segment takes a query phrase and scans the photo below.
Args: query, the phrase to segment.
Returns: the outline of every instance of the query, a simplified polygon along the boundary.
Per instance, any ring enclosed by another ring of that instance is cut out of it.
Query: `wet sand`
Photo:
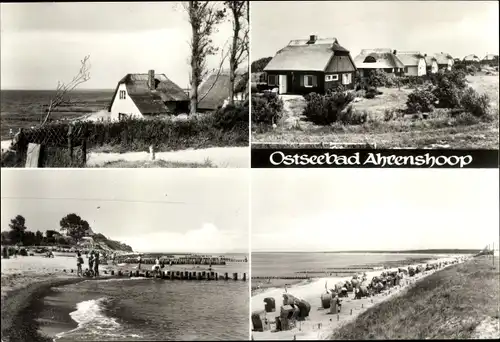
[[[3,342],[14,341],[53,341],[39,334],[39,325],[35,318],[37,300],[50,292],[52,287],[65,285],[95,278],[85,278],[77,277],[75,273],[70,273],[70,269],[76,270],[76,257],[62,257],[48,258],[41,256],[19,256],[16,258],[2,259],[1,266],[1,337]],[[115,268],[107,265],[101,265],[100,270]],[[103,275],[97,279],[105,278],[110,276]],[[67,272],[63,272],[65,268]]]
[[[302,322],[297,322],[297,327],[287,331],[273,332],[274,324],[272,325],[270,330],[265,330],[262,332],[252,332],[253,339],[258,340],[293,340],[294,338],[298,340],[309,340],[328,339],[331,335],[333,330],[354,319],[367,309],[404,292],[413,284],[424,277],[432,274],[435,270],[417,274],[413,277],[404,278],[402,286],[394,287],[377,295],[368,298],[354,299],[354,294],[350,293],[348,298],[342,298],[342,303],[341,312],[337,315],[329,313],[329,309],[323,309],[321,306],[320,295],[325,292],[325,281],[328,285],[328,288],[332,288],[339,280],[346,279],[351,279],[351,277],[339,277],[321,278],[309,284],[290,287],[286,292],[307,301],[311,304],[311,310],[308,318]],[[265,317],[271,322],[275,322],[275,317],[279,315],[280,307],[283,301],[284,289],[274,289],[252,296],[251,300],[252,308],[252,312],[264,312],[264,298],[270,297],[274,298],[276,305],[276,312],[268,313],[264,313]],[[367,278],[371,279],[374,275],[378,275],[383,271],[380,270],[367,273]],[[443,258],[439,260],[447,260],[450,258]]]

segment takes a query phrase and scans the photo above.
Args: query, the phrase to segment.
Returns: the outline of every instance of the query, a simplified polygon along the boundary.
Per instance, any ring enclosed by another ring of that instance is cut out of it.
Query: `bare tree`
[[[53,110],[65,103],[69,103],[70,101],[69,94],[79,85],[86,82],[90,79],[90,65],[89,61],[90,55],[86,55],[81,62],[81,66],[79,72],[73,78],[69,83],[65,83],[58,81],[58,83],[55,96],[50,100],[47,111],[41,125],[42,126],[47,122]]]
[[[247,60],[249,48],[249,1],[225,1],[225,6],[227,6],[231,13],[231,18],[233,26],[233,34],[229,60],[230,68],[230,81],[229,100],[232,105],[234,103],[236,72],[241,63]]]
[[[206,91],[204,94],[197,94],[199,95],[198,102],[199,103],[207,96],[214,87],[216,84],[223,70],[223,66],[225,62],[229,55],[230,49],[225,50],[228,42],[226,41],[221,51],[221,55],[218,67],[214,69],[215,77],[212,84],[210,86]]]
[[[206,66],[206,57],[217,54],[218,48],[213,46],[213,42],[211,38],[212,34],[217,30],[216,26],[224,20],[225,14],[225,8],[220,8],[217,2],[209,1],[187,1],[183,6],[188,15],[192,31],[192,36],[190,44],[191,52],[190,64],[191,68],[190,83],[190,114],[194,114],[197,112],[198,98],[198,87],[203,79],[208,73]]]

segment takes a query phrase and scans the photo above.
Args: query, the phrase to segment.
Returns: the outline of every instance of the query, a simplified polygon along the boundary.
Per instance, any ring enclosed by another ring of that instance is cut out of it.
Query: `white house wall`
[[[119,113],[125,114],[129,117],[139,118],[143,118],[143,116],[133,101],[130,97],[127,91],[125,84],[120,84],[111,107],[110,117],[113,122],[119,120]],[[125,99],[120,99],[120,91],[125,91]]]
[[[439,68],[437,62],[435,61],[433,61],[431,65],[431,73],[437,73]]]
[[[419,70],[417,66],[410,66],[406,67],[405,75],[410,76],[419,76],[418,72]]]
[[[426,75],[426,63],[424,58],[420,58],[422,59],[419,59],[418,68],[418,76],[421,76]]]

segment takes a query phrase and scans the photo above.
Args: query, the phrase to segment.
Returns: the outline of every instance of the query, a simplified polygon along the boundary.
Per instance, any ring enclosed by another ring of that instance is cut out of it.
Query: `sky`
[[[210,252],[219,253],[228,252],[248,252],[248,219],[249,197],[248,169],[172,169],[56,170],[3,170],[1,178],[1,231],[9,230],[10,220],[19,214],[25,217],[28,230],[34,231],[59,230],[61,219],[69,213],[76,213],[89,223],[95,233],[102,233],[108,238],[129,244],[137,252],[189,252],[193,253]]]
[[[189,54],[188,42],[191,37],[191,29],[181,4],[171,2],[135,3],[131,2],[119,3],[76,3],[0,3],[1,51],[1,89],[54,89],[59,81],[69,81],[79,70],[80,62],[86,55],[90,55],[91,73],[91,80],[81,85],[78,89],[114,89],[118,81],[128,73],[146,73],[152,68],[158,73],[164,73],[172,80],[183,88],[188,86],[190,69],[188,64]],[[223,48],[231,35],[231,23],[227,21],[219,26],[218,32],[213,35],[214,45]],[[220,56],[214,56],[208,59],[207,65],[210,70],[219,66]]]
[[[473,170],[460,169],[448,170],[424,169],[412,170],[390,169],[253,169],[251,183],[251,251],[328,251],[438,249],[481,249],[494,242],[499,247],[499,171],[483,169]]]
[[[251,12],[252,40],[251,61],[264,57],[274,56],[277,51],[285,46],[293,39],[308,39],[310,35],[316,35],[320,38],[336,37],[341,45],[350,50],[353,59],[362,49],[379,48],[388,48],[401,51],[418,51],[429,54],[441,52],[446,52],[457,58],[462,58],[469,54],[475,54],[482,58],[488,53],[499,54],[499,1],[325,1],[321,2],[301,1],[267,1],[252,3]]]

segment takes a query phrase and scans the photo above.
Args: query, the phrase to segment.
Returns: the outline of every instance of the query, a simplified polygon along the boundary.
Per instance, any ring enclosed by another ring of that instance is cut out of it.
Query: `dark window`
[[[126,99],[126,92],[124,90],[120,90],[119,94],[119,98],[122,99]]]

